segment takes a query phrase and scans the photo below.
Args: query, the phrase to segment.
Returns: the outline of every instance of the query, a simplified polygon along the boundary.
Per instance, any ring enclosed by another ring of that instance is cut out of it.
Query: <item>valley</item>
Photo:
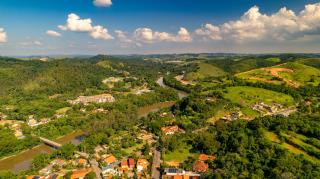
[[[200,176],[206,178],[217,176],[231,177],[249,171],[258,175],[261,171],[258,166],[265,164],[263,175],[273,177],[281,174],[280,170],[294,172],[296,176],[302,176],[302,170],[310,172],[310,176],[316,176],[315,170],[319,164],[319,107],[320,103],[319,84],[319,67],[314,59],[293,56],[212,56],[208,54],[202,54],[197,57],[187,58],[183,56],[158,56],[156,60],[146,56],[137,57],[97,56],[81,59],[51,59],[47,61],[4,58],[0,60],[0,82],[5,85],[0,86],[0,116],[1,120],[0,133],[0,171],[0,176],[11,176],[19,178],[23,176],[59,176],[72,175],[78,172],[93,173],[101,177],[120,176],[149,178],[153,176],[166,175],[168,167],[184,171],[190,176]],[[59,142],[62,146],[54,149],[42,143],[40,137]],[[299,171],[294,171],[292,167],[283,168],[282,162],[299,164],[308,163]],[[256,167],[239,170],[237,166],[238,161],[245,167],[250,163]],[[137,172],[129,165],[131,161],[139,168]],[[226,161],[233,164],[226,166]],[[81,140],[76,136],[81,135]]]

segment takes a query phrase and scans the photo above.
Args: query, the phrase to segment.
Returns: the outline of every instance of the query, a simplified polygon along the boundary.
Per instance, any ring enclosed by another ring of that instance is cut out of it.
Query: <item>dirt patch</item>
[[[192,85],[192,83],[190,81],[184,80],[184,75],[179,75],[175,77],[176,80],[180,82],[184,85]]]
[[[266,68],[262,69],[264,70],[271,73],[271,75],[275,77],[279,77],[280,79],[279,72],[286,72],[291,73],[295,72],[291,69],[285,68]]]
[[[294,81],[284,78],[279,75],[279,73],[285,72],[286,73],[293,73],[294,71],[294,70],[286,68],[264,68],[260,69],[263,70],[269,73],[274,77],[279,78],[279,80],[280,80],[286,83],[290,86],[297,88],[301,85],[300,84]],[[272,80],[269,80],[257,77],[252,77],[249,79],[260,81],[271,83],[276,83]]]

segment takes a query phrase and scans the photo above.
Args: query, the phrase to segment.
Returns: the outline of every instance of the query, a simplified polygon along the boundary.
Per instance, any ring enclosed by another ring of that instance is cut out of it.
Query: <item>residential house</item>
[[[185,171],[181,169],[171,168],[167,168],[163,170],[165,171],[164,172],[162,176],[162,179],[200,179],[200,174],[188,171]]]
[[[120,176],[120,174],[116,168],[114,167],[116,166],[110,165],[107,166],[102,168],[102,175],[106,178],[112,177],[115,176]]]
[[[30,127],[34,127],[39,125],[39,124],[37,120],[32,117],[34,116],[29,116],[29,118],[27,122],[27,123]]]
[[[82,166],[86,166],[88,163],[86,159],[81,158],[77,160],[77,164]]]
[[[116,157],[112,155],[108,155],[105,159],[104,157],[104,162],[105,162],[109,165],[116,162],[117,161]]]
[[[131,169],[135,168],[135,162],[133,158],[129,158],[128,161],[128,167]]]
[[[142,173],[144,171],[146,171],[149,165],[149,162],[145,159],[138,159],[137,162],[136,169],[137,167],[137,172]]]
[[[84,179],[86,175],[92,171],[92,169],[90,168],[88,169],[83,169],[75,170],[73,171],[71,176],[70,179]]]
[[[53,165],[52,167],[52,165],[48,165],[48,166],[44,168],[39,171],[39,174],[46,176],[50,175],[52,172]]]
[[[23,134],[21,127],[21,124],[19,123],[14,123],[11,125],[11,129],[15,131],[14,132],[15,136],[19,139],[21,139],[25,137]]]
[[[172,135],[179,131],[179,127],[176,125],[172,126],[162,127],[161,130],[165,135]]]
[[[196,172],[206,172],[208,169],[208,164],[207,164],[203,161],[199,161],[199,160],[195,162],[193,166],[193,170]]]
[[[122,160],[120,164],[121,168],[122,171],[125,172],[129,170],[128,160],[127,159],[123,159],[125,160]]]

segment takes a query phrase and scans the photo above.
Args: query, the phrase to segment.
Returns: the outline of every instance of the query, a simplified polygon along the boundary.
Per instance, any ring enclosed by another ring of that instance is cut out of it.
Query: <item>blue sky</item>
[[[203,52],[226,52],[259,53],[304,52],[319,52],[320,42],[320,1],[310,0],[211,0],[95,0],[67,0],[0,0],[0,55],[43,55],[66,54],[133,54]]]

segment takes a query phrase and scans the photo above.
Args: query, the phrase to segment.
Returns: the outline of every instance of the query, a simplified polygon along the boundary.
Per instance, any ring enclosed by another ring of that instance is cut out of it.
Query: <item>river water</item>
[[[188,96],[188,93],[185,92],[180,90],[174,89],[177,91],[179,99],[182,99]],[[166,88],[170,88],[170,87],[164,84],[163,77],[161,77],[155,82],[160,86]]]
[[[163,108],[167,108],[172,106],[177,103],[175,102],[177,101],[169,101],[167,102],[162,102],[147,106],[139,108],[138,111],[138,116],[139,118],[143,117],[147,117],[148,114],[152,112],[156,112],[161,109]],[[188,96],[188,93],[185,92],[180,90],[174,89],[177,91],[178,95],[178,96],[180,100]],[[166,88],[170,88],[170,87],[164,84],[163,77],[161,77],[155,82],[160,86]]]
[[[22,170],[26,170],[29,169],[32,163],[33,158],[37,155],[42,153],[46,153],[49,154],[53,153],[54,149],[44,144],[41,144],[33,148],[17,154],[13,156],[0,160],[0,170],[9,170],[13,172],[18,172]],[[84,133],[80,131],[77,131],[64,136],[55,140],[55,142],[62,144],[71,143],[75,145],[78,145],[81,141],[83,139],[83,135]]]

